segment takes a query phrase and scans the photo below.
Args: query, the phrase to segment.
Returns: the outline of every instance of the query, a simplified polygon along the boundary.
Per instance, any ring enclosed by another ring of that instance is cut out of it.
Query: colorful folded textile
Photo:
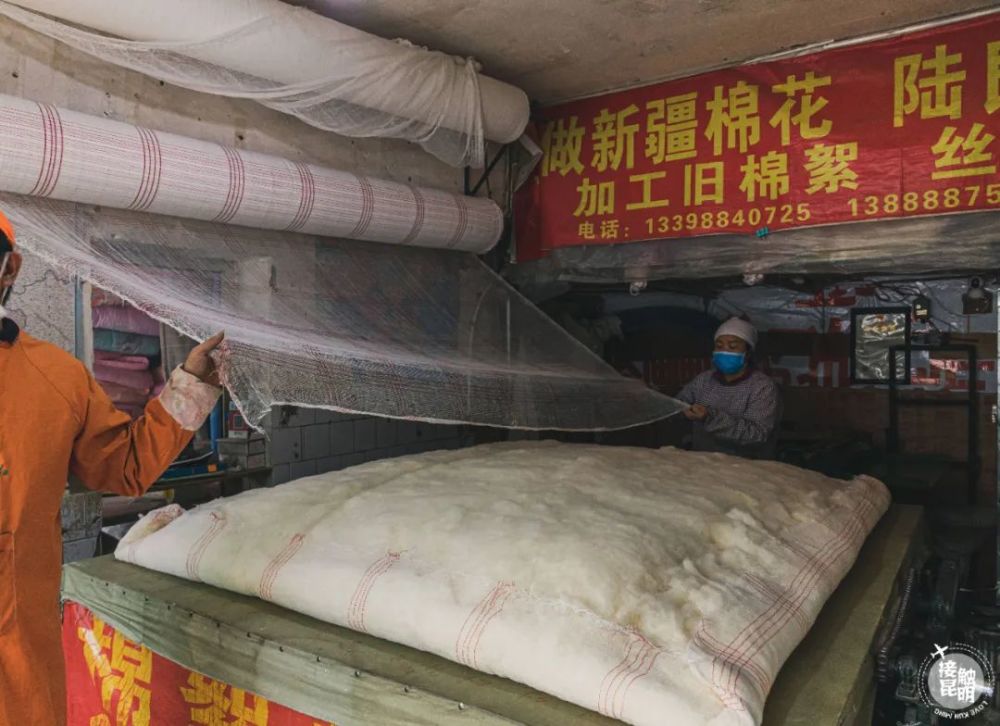
[[[99,351],[114,352],[129,355],[155,356],[160,354],[160,338],[156,337],[104,329],[94,329],[94,349]]]
[[[93,308],[93,327],[123,332],[140,334],[159,337],[159,323],[138,309],[130,307],[100,306]]]
[[[95,364],[99,363],[108,368],[118,368],[127,370],[140,371],[149,370],[150,366],[150,361],[147,357],[141,356],[131,356],[103,351],[95,350],[94,355]]]
[[[120,368],[110,367],[99,361],[94,362],[94,377],[103,384],[108,383],[126,387],[140,391],[147,397],[155,384],[152,372],[148,370],[132,370]]]

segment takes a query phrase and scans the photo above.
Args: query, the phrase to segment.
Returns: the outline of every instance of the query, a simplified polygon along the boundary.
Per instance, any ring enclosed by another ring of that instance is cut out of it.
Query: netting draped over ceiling
[[[425,247],[438,247],[483,253],[495,245],[503,229],[503,213],[493,201],[377,179],[169,134],[0,94],[0,191],[248,226]]]
[[[37,13],[0,1],[0,13],[23,25],[101,59],[191,90],[251,100],[297,117],[314,126],[346,136],[403,138],[421,144],[427,151],[455,166],[484,166],[484,138],[504,144],[518,139],[527,124],[530,104],[522,90],[479,74],[473,62],[373,36],[316,14],[272,0],[170,0],[21,0],[18,4]],[[116,38],[75,27],[68,22],[120,36]],[[38,15],[39,11],[67,22]]]
[[[224,328],[230,345],[227,384],[247,418],[256,423],[276,404],[302,405],[394,417],[536,429],[593,430],[621,428],[656,420],[679,411],[682,405],[618,374],[525,300],[474,256],[466,253],[326,239],[93,207],[3,193],[0,202],[18,229],[19,244],[59,268],[116,293],[159,320],[198,340]]]

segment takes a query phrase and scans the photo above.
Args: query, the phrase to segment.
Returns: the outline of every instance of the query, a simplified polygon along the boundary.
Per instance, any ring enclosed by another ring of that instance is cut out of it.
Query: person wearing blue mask
[[[778,425],[781,415],[781,399],[777,383],[754,366],[753,353],[757,343],[757,331],[749,321],[733,317],[721,325],[715,333],[715,349],[712,357],[713,369],[699,375],[683,388],[675,398],[690,405],[683,413],[693,424],[692,449],[699,451],[715,451],[755,459],[774,459]]]

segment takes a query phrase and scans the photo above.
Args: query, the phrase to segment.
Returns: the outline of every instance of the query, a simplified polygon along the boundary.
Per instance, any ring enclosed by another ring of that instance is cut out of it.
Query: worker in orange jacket
[[[210,354],[222,342],[222,333],[194,348],[183,366],[174,371],[159,397],[149,402],[142,417],[134,421],[115,407],[81,363],[61,349],[23,334],[3,309],[21,264],[11,223],[0,213],[0,457],[0,726],[59,726],[66,721],[65,676],[60,640],[59,601],[61,555],[60,504],[71,472],[91,488],[137,497],[146,491],[182,451],[214,407],[220,393],[218,373]]]

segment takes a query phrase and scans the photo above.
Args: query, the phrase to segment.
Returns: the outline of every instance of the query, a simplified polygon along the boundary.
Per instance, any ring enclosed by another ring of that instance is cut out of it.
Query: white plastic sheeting
[[[605,296],[603,310],[610,315],[645,308],[672,307],[703,311],[721,321],[734,316],[747,315],[759,331],[771,330],[829,333],[847,333],[850,329],[850,310],[856,307],[911,307],[918,296],[926,296],[930,302],[931,312],[930,324],[913,323],[914,332],[926,332],[933,328],[958,333],[996,333],[996,313],[966,315],[963,311],[963,295],[968,291],[969,277],[957,279],[905,282],[888,279],[838,283],[814,292],[803,292],[786,288],[763,285],[722,290],[712,299],[690,294],[670,292],[651,292],[633,296],[625,294]]]
[[[383,461],[213,502],[185,514],[178,506],[152,514],[133,528],[116,551],[117,559],[264,599],[319,619],[427,651],[486,672],[504,676],[635,726],[749,726],[760,723],[765,699],[782,664],[808,630],[890,502],[889,491],[871,477],[842,481],[774,462],[755,462],[716,454],[547,443],[497,445]]]
[[[0,3],[0,12],[20,23],[95,56],[173,84],[204,92],[252,99],[324,129],[349,136],[408,138],[450,164],[484,166],[484,139],[506,144],[519,138],[529,119],[528,97],[517,88],[479,74],[473,62],[373,36],[301,8],[295,8],[274,0],[33,0],[18,0],[17,5],[35,12],[28,12],[8,3]],[[119,37],[114,38],[70,26],[67,22]],[[43,12],[59,21],[37,15]]]
[[[390,182],[197,140],[69,111],[0,94],[0,191],[260,228],[424,247],[437,247],[481,253],[493,248],[503,229],[503,213],[493,201]]]
[[[19,245],[66,273],[79,276],[121,296],[149,315],[200,341],[219,330],[227,331],[226,383],[247,419],[256,425],[277,403],[402,418],[531,429],[593,430],[623,428],[663,418],[679,411],[683,405],[621,376],[513,290],[474,255],[450,251],[334,240],[71,204],[12,194],[0,194],[0,205],[17,227]]]
[[[989,211],[904,219],[862,222],[778,231],[760,240],[755,235],[721,235],[610,245],[593,245],[558,248],[546,259],[520,265],[512,269],[512,276],[518,283],[540,285],[556,281],[621,282],[690,278],[713,278],[783,274],[827,275],[914,274],[933,272],[988,270],[1000,266],[1000,213]]]

